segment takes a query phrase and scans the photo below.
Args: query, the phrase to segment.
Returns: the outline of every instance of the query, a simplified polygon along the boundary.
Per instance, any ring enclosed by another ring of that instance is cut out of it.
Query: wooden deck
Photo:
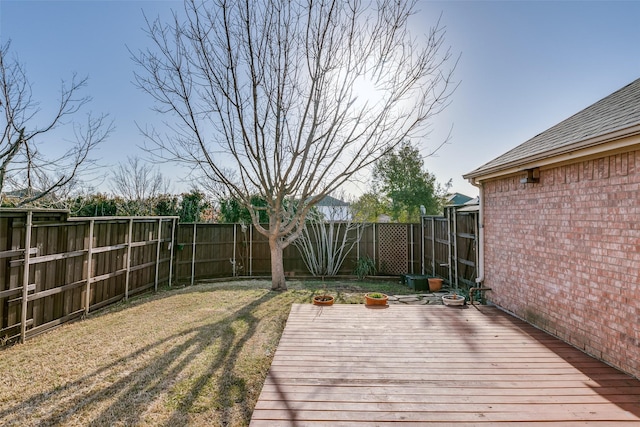
[[[254,410],[250,426],[332,426],[439,425],[477,425],[618,426],[640,426],[640,382],[598,361],[517,319],[491,307],[464,307],[392,305],[384,309],[371,309],[361,305],[336,305],[324,308],[296,303],[292,309],[261,394]]]

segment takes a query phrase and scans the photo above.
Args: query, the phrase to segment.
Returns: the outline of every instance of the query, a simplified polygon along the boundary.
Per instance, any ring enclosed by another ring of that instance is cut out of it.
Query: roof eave
[[[639,124],[595,137],[582,140],[572,144],[513,161],[487,168],[471,172],[462,176],[473,183],[512,174],[535,167],[540,167],[603,153],[640,144],[640,122]]]

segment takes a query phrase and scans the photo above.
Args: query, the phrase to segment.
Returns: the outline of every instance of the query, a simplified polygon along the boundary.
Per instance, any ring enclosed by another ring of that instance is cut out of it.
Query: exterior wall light
[[[525,184],[530,183],[539,183],[540,179],[540,172],[539,168],[530,168],[532,169],[527,169],[525,170],[526,174],[526,177],[522,178],[519,182]]]

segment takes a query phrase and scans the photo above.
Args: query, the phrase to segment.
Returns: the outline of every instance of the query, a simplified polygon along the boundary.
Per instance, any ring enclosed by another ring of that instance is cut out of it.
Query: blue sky
[[[432,133],[429,139],[414,142],[426,154],[443,139],[453,124],[452,139],[435,156],[425,159],[425,166],[441,183],[453,179],[453,190],[471,195],[477,194],[476,189],[464,181],[463,175],[640,77],[640,1],[613,2],[547,1],[518,2],[500,1],[422,1],[418,3],[419,13],[412,19],[414,32],[425,32],[442,13],[441,23],[446,27],[446,41],[455,55],[462,54],[455,76],[460,83],[449,108],[434,120]],[[95,112],[109,113],[117,129],[96,155],[104,165],[115,165],[130,155],[145,156],[139,147],[144,142],[135,124],[152,124],[163,118],[150,111],[151,100],[132,84],[134,65],[127,47],[135,51],[149,43],[142,30],[144,26],[142,10],[150,17],[168,16],[170,9],[181,9],[181,1],[76,0],[72,1],[0,0],[0,41],[12,40],[11,50],[26,67],[37,100],[44,112],[55,97],[61,79],[68,79],[75,72],[90,79],[85,93],[93,97],[90,109]],[[173,182],[175,191],[188,190],[190,183],[179,182],[180,172],[163,165],[163,171]],[[355,187],[348,191],[356,193],[362,190]]]

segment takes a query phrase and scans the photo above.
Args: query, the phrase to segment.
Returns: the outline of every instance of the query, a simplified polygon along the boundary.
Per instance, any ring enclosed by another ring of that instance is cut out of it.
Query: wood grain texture
[[[493,307],[464,307],[390,305],[387,309],[369,309],[362,305],[336,305],[329,307],[294,304],[251,420],[250,427],[328,425],[348,426],[421,425],[484,425],[625,426],[640,425],[640,381],[620,372],[543,332]]]

